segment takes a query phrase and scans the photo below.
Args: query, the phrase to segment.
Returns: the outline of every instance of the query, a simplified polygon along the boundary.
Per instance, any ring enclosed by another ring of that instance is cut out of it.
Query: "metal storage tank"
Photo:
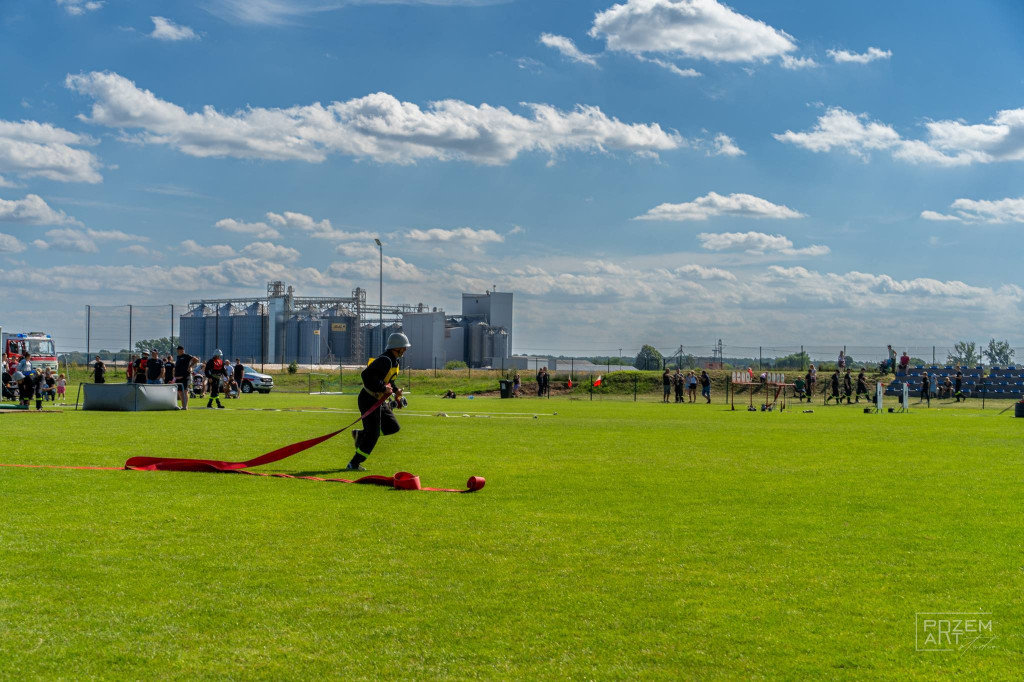
[[[470,325],[469,330],[469,365],[472,367],[480,367],[483,361],[483,352],[484,336],[487,325],[483,321]]]
[[[491,364],[489,359],[494,357],[494,342],[496,331],[494,328],[488,328],[485,333],[483,339],[484,341],[482,350],[483,364]]]
[[[205,306],[200,305],[179,318],[179,343],[185,347],[187,353],[194,355],[201,355],[205,349],[205,321],[204,316]]]
[[[261,362],[264,338],[264,321],[259,304],[254,304],[247,307],[243,314],[231,316],[231,332],[232,345],[230,355],[232,361],[237,357],[245,363]]]
[[[286,365],[292,362],[298,362],[296,355],[296,351],[299,347],[299,318],[295,316],[291,316],[285,323],[285,347],[283,350],[283,361]]]
[[[501,359],[509,357],[508,339],[508,335],[507,331],[503,329],[498,329],[494,336],[493,347],[493,357],[498,358],[500,363]]]
[[[298,319],[297,327],[298,331],[298,345],[296,346],[297,362],[300,364],[311,364],[318,360],[314,357],[315,339],[313,333],[314,329],[318,327],[317,321],[309,317],[303,317]]]
[[[327,330],[326,332],[327,348],[323,353],[333,355],[336,360],[347,360],[352,359],[352,345],[353,333],[356,329],[356,317],[335,314],[328,317],[325,321]]]
[[[465,361],[466,357],[465,352],[465,331],[464,327],[459,326],[455,327],[447,327],[445,330],[444,346],[445,358],[445,362],[454,361]]]

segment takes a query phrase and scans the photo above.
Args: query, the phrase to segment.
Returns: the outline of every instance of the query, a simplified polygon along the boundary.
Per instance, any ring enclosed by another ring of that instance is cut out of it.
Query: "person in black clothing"
[[[148,362],[146,355],[142,353],[133,363],[133,383],[138,384],[145,384],[147,381],[147,374],[146,370]]]
[[[213,409],[213,403],[215,399],[217,404],[217,409],[225,409],[219,399],[221,383],[223,378],[228,376],[226,368],[223,359],[223,355],[221,349],[216,349],[213,354],[213,357],[205,363],[204,372],[206,377],[211,380],[211,392],[208,400],[207,409]]]
[[[543,397],[544,393],[543,384],[543,369],[538,369],[537,373],[535,378],[538,392],[538,397]]]
[[[825,400],[825,404],[828,404],[829,400],[835,398],[837,406],[840,402],[840,396],[839,392],[840,388],[840,376],[838,368],[832,376],[830,380],[831,395],[827,396]]]
[[[33,372],[25,375],[20,372],[16,372],[14,376],[21,374],[23,375],[19,382],[19,395],[21,403],[27,408],[31,400],[34,396],[37,410],[42,410],[42,404],[41,385],[43,381],[43,377],[37,372]]]
[[[865,372],[862,369],[858,374],[856,386],[856,398],[855,402],[859,403],[860,398],[862,394],[864,395],[866,400],[870,401],[870,396],[867,385]]]
[[[930,408],[930,379],[927,372],[923,372],[921,379],[921,398],[920,402],[923,402],[927,400],[928,405]]]
[[[543,393],[541,394],[550,397],[550,375],[546,367],[542,369]]]
[[[355,453],[345,469],[349,471],[366,471],[362,464],[369,457],[381,435],[392,435],[401,429],[396,418],[388,403],[388,398],[394,398],[398,410],[402,405],[402,391],[397,386],[394,381],[399,371],[399,360],[411,345],[406,335],[401,333],[392,333],[389,337],[385,353],[373,360],[361,374],[363,385],[357,403],[361,414],[366,414],[379,400],[384,399],[378,408],[362,419],[362,429],[353,429],[352,434],[355,444]]]
[[[106,366],[97,354],[93,367],[94,383],[99,384],[105,383]]]
[[[676,369],[675,373],[672,378],[674,389],[675,403],[680,403],[684,402],[684,378],[679,369]]]
[[[709,405],[711,402],[711,397],[710,393],[711,389],[711,381],[706,371],[702,371],[700,381],[702,388],[702,395]]]
[[[158,351],[154,349],[150,351],[150,356],[146,361],[146,384],[163,384],[164,366],[159,357]]]
[[[966,401],[966,397],[962,391],[963,377],[962,371],[958,369],[955,376],[954,389],[954,397],[956,398],[956,402]]]
[[[669,371],[666,367],[663,372],[663,402],[668,403],[672,385],[672,381],[671,376]]]
[[[173,365],[173,383],[177,384],[178,391],[182,409],[188,409],[189,389],[193,381],[191,368],[194,362],[199,360],[185,353],[183,346],[179,345],[177,348],[177,356]]]
[[[240,396],[241,392],[245,369],[243,365],[237,357],[233,366],[233,378],[237,392],[236,397]]]
[[[0,379],[0,393],[3,399],[14,400],[15,396],[13,389],[14,383],[11,375],[8,371],[6,365],[2,369],[2,379]]]
[[[853,396],[853,377],[850,376],[850,370],[846,370],[846,372],[843,376],[843,397],[846,398],[846,404],[850,405],[850,400]]]

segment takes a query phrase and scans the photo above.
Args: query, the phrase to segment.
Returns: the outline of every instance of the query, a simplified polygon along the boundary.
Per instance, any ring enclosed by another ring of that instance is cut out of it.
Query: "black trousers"
[[[211,381],[211,391],[209,395],[209,401],[213,401],[215,399],[219,399],[221,383],[221,376],[214,376]]]
[[[401,429],[393,412],[386,402],[362,420],[362,429],[356,442],[356,446],[360,453],[366,456],[370,455],[381,435],[393,435]],[[364,390],[358,395],[358,408],[362,414],[372,407],[377,400],[373,395]]]

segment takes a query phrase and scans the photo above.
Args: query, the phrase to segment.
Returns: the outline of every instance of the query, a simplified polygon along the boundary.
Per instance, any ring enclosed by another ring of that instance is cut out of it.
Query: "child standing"
[[[56,384],[57,390],[57,395],[61,402],[63,402],[65,394],[67,382],[65,375],[62,373],[60,373]]]

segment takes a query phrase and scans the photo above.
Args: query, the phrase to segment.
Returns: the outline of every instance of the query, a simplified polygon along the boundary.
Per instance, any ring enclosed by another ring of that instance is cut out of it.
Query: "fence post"
[[[763,367],[762,368],[763,362],[763,357],[762,359],[763,352],[762,347],[759,347],[759,369],[760,371]]]
[[[91,305],[87,305],[87,341],[86,360],[86,364],[88,367],[90,356],[90,346],[91,324]],[[76,410],[77,408],[77,398],[76,400]]]
[[[133,351],[132,348],[132,328],[133,312],[133,308],[131,304],[129,304],[129,337],[128,352],[130,356]]]
[[[637,402],[637,400],[638,376],[634,375],[634,402]]]
[[[171,349],[173,352],[175,346],[174,339],[174,306],[175,305],[171,304],[170,309],[170,333]]]
[[[339,393],[343,393],[343,365],[339,359]]]

